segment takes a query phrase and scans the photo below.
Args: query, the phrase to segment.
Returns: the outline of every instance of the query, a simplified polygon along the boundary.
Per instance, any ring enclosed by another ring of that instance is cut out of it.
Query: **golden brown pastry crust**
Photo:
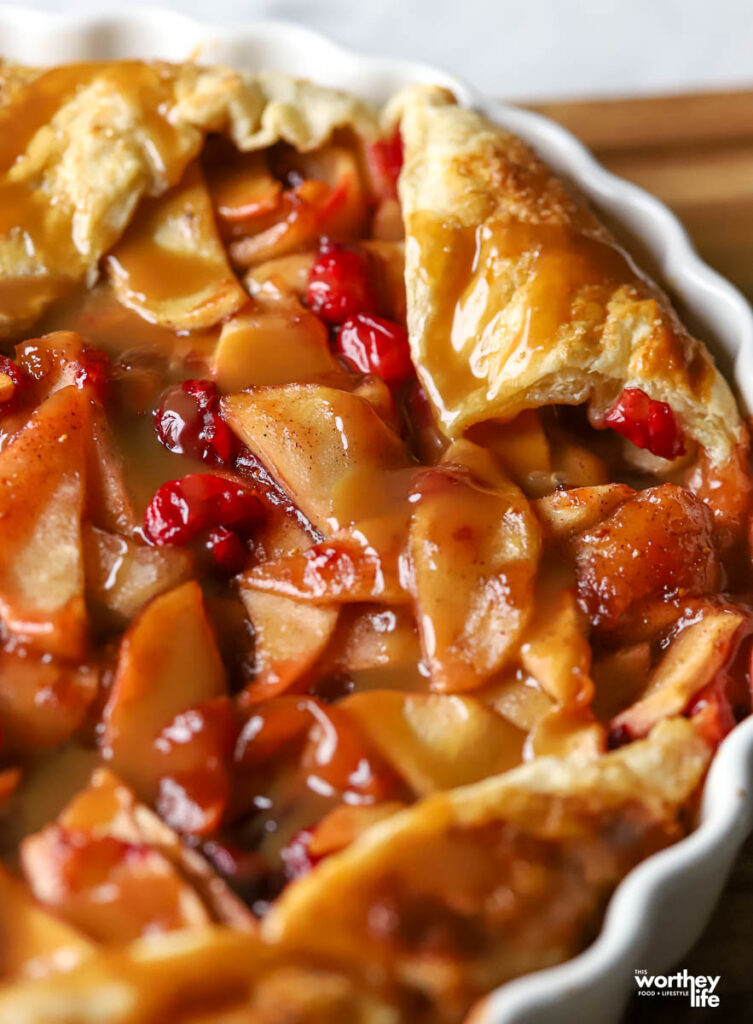
[[[199,154],[206,132],[225,132],[241,150],[254,150],[283,140],[303,151],[317,148],[339,127],[352,126],[367,137],[376,133],[376,118],[367,106],[354,97],[275,73],[247,73],[219,67],[117,62],[63,67],[40,74],[9,64],[0,65],[0,131],[4,136],[0,154],[0,337],[13,334],[34,321],[51,302],[75,283],[95,274],[98,262],[124,232],[141,197],[159,195],[179,181],[188,163]]]
[[[332,855],[285,893],[264,921],[260,933],[210,927],[143,938],[112,951],[82,952],[83,962],[73,970],[0,990],[0,1018],[38,1024],[54,1020],[78,1024],[82,1011],[96,1024],[146,1024],[167,1019],[189,1023],[192,1005],[213,1006],[213,1021],[224,1010],[245,1011],[254,1022],[304,1020],[319,1024],[345,1020],[367,1024],[393,1024],[407,1020],[457,1020],[478,993],[545,962],[555,963],[578,951],[585,933],[562,922],[590,924],[608,893],[634,863],[681,835],[677,809],[686,804],[702,778],[712,753],[690,722],[682,718],[660,724],[649,737],[604,757],[545,758],[472,785],[433,795],[373,826],[342,853]],[[435,998],[435,1015],[409,1012],[405,1000],[418,989]],[[454,919],[485,940],[466,949],[453,951]],[[422,918],[434,906],[443,922],[429,946],[421,946]],[[388,896],[407,884],[403,899],[391,906]],[[404,942],[396,962],[390,963],[389,946]],[[444,853],[461,859],[447,861],[436,855],[435,842]],[[550,929],[540,927],[545,921],[551,905]]]
[[[330,856],[280,897],[262,923],[262,936],[304,955],[314,952],[345,964],[355,960],[396,972],[400,982],[423,990],[437,1006],[462,1012],[475,997],[512,977],[576,954],[609,893],[631,866],[683,834],[677,813],[697,789],[710,759],[710,751],[689,721],[680,718],[660,724],[647,739],[601,757],[576,755],[564,759],[542,758],[481,782],[435,794],[371,827],[344,851]],[[536,880],[543,865],[547,891]],[[426,923],[442,921],[437,934]]]
[[[586,403],[596,426],[624,387],[640,388],[652,398],[669,403],[686,435],[705,447],[716,463],[727,461],[742,426],[732,394],[703,344],[686,332],[664,294],[636,268],[598,219],[522,141],[473,111],[457,107],[444,89],[415,87],[395,98],[387,116],[400,117],[406,156],[399,187],[406,229],[406,277],[409,327],[415,364],[446,434],[456,436],[475,423],[492,418],[509,420],[524,409],[554,403]]]

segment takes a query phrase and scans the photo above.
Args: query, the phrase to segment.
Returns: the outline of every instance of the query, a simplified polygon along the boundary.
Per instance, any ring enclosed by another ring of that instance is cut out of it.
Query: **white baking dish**
[[[203,61],[286,71],[382,101],[408,81],[436,81],[448,85],[463,102],[482,107],[489,115],[523,136],[549,161],[577,183],[609,218],[633,237],[715,350],[749,408],[753,410],[753,314],[740,294],[698,258],[677,219],[656,199],[605,171],[569,133],[545,118],[487,100],[448,74],[421,64],[349,53],[307,29],[288,24],[268,22],[210,26],[171,12],[143,8],[119,15],[81,17],[49,14],[0,5],[0,56],[36,64],[131,56],[183,60],[197,53]],[[706,784],[700,826],[689,838],[643,863],[625,879],[612,899],[601,935],[584,954],[567,963],[508,984],[491,995],[473,1014],[473,1024],[557,1024],[579,1020],[600,1024],[617,1021],[632,987],[635,967],[658,975],[685,954],[705,925],[741,843],[753,823],[753,799],[749,782],[753,765],[753,717],[735,730],[720,748]]]

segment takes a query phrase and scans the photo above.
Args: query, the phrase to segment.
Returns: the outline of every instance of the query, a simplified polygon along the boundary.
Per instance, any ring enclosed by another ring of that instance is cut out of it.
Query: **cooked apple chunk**
[[[105,609],[119,623],[130,621],[151,598],[175,587],[190,577],[192,572],[191,558],[185,550],[172,546],[156,547],[146,545],[128,537],[85,525],[83,537],[87,593],[101,609]]]
[[[464,785],[503,772],[520,764],[525,734],[492,710],[470,696],[438,694],[411,694],[376,690],[347,697],[341,705],[358,723],[362,731],[391,767],[420,795]]]
[[[0,455],[0,617],[7,632],[38,650],[64,658],[81,659],[86,653],[87,635],[81,526],[85,500],[86,473],[85,432],[88,416],[88,401],[82,391],[69,387],[55,393],[41,405],[10,445]]]
[[[537,592],[537,607],[532,621],[523,639],[520,650],[522,668],[533,676],[545,692],[560,705],[570,709],[587,706],[593,695],[593,685],[590,678],[591,652],[587,637],[588,623],[582,611],[578,608],[574,591],[568,588],[552,592],[540,583]]]
[[[449,693],[476,688],[501,668],[511,656],[533,610],[534,586],[540,546],[538,525],[524,496],[484,451],[467,442],[453,444],[447,456],[448,464],[419,474],[412,498],[412,520],[409,540],[416,614],[425,660],[431,671],[432,688]]]
[[[312,382],[316,383],[347,384],[348,375],[332,353],[326,328],[321,320],[305,308],[293,296],[273,302],[261,298],[254,300],[252,305],[223,323],[213,360],[213,373],[219,389],[225,394],[254,386]]]
[[[110,836],[73,830],[54,824],[23,841],[21,851],[25,873],[37,899],[74,927],[97,941],[119,943],[142,935],[210,924],[210,917],[200,900],[161,853],[144,845],[126,842]]]
[[[58,824],[69,831],[109,837],[118,841],[155,850],[170,862],[181,876],[187,880],[201,899],[214,920],[247,930],[252,926],[252,916],[243,904],[229,889],[200,854],[180,841],[178,834],[146,806],[137,799],[133,791],[108,769],[97,768],[92,775],[87,785],[77,792],[59,815]]]
[[[160,197],[143,199],[125,234],[109,253],[107,263],[111,283],[119,300],[151,322],[177,330],[188,330],[211,326],[239,309],[247,301],[247,295],[232,272],[216,228],[211,202],[198,163],[192,163],[186,170],[180,183]]]
[[[256,589],[242,575],[239,579],[239,590],[253,634],[253,661],[254,677],[243,692],[242,701],[254,703],[283,692],[306,675],[328,646],[338,623],[339,609],[333,603],[317,606],[297,601],[285,596]],[[263,565],[266,558],[274,563],[296,555],[310,545],[311,538],[295,520],[277,510],[268,516],[261,528],[257,551]]]
[[[56,746],[73,735],[82,724],[97,694],[99,674],[95,667],[83,664],[73,666],[51,660],[47,657],[20,656],[4,650],[0,654],[0,718],[4,748],[18,751],[47,749]]]
[[[5,982],[25,977],[39,978],[63,969],[70,969],[95,951],[95,945],[82,934],[50,913],[36,902],[28,888],[0,865],[0,905],[2,909],[2,929],[0,933],[0,979]]]
[[[628,610],[651,597],[677,592],[684,597],[715,592],[720,583],[720,570],[713,531],[712,515],[709,509],[687,489],[667,484],[637,493],[619,506],[597,525],[578,535],[574,542],[578,595],[595,627],[605,631],[615,627]]]
[[[235,266],[245,268],[288,255],[315,244],[321,236],[342,239],[357,238],[364,225],[367,209],[365,195],[355,154],[343,146],[329,145],[308,153],[286,152],[282,158],[281,171],[295,177],[299,183],[283,193],[274,210],[236,222],[229,246],[230,257]]]
[[[207,185],[217,217],[228,226],[245,222],[261,215],[272,212],[279,206],[283,184],[273,176],[270,170],[267,154],[263,151],[242,152],[226,140],[216,137],[203,153]]]
[[[403,443],[384,423],[369,402],[353,394],[320,385],[293,384],[279,387],[261,387],[223,399],[223,410],[231,427],[281,484],[312,523],[327,535],[342,527],[379,514],[391,504],[395,484],[389,479],[391,471],[407,468],[409,463]]]
[[[368,521],[338,532],[330,538],[302,551],[282,558],[261,563],[244,573],[243,586],[316,604],[364,602],[403,603],[410,599],[401,579],[401,569],[406,574],[408,568],[403,564],[407,542],[407,512]]]
[[[244,691],[243,699],[252,702],[269,698],[289,688],[311,668],[324,651],[334,633],[338,617],[338,607],[305,604],[287,597],[264,592],[245,585],[241,582],[241,595],[254,635],[254,679]]]
[[[591,528],[604,519],[620,504],[632,496],[636,492],[626,484],[613,483],[609,484],[558,491],[536,500],[533,506],[542,525],[545,538],[557,541],[563,541],[580,532]]]
[[[634,738],[645,736],[656,723],[665,718],[683,713],[695,695],[721,671],[734,652],[738,637],[748,616],[746,612],[730,607],[716,608],[712,606],[680,630],[667,648],[660,662],[649,676],[642,697],[612,719],[611,728],[619,734]]]
[[[342,608],[333,637],[323,656],[316,666],[316,673],[320,678],[349,679],[357,692],[373,690],[399,690],[403,692],[426,692],[429,688],[428,674],[423,665],[419,638],[412,607],[408,605],[387,606],[376,604],[355,604]]]
[[[104,712],[103,753],[114,769],[147,800],[155,800],[163,771],[153,745],[160,733],[181,712],[225,693],[225,673],[203,605],[201,591],[197,583],[189,582],[153,599],[134,621],[121,642],[111,693]]]
[[[607,744],[606,729],[596,719],[589,709],[572,709],[555,706],[538,720],[529,734],[526,744],[526,758],[549,757],[564,758],[575,754],[585,756],[595,757],[606,752]]]

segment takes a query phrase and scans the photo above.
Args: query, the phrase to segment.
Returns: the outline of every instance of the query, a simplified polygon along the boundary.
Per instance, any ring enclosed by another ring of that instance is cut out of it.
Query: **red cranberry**
[[[188,380],[167,389],[154,415],[155,428],[159,439],[163,445],[173,452],[192,456],[215,465],[229,464],[234,454],[237,443],[232,432],[221,416],[218,391],[214,383],[207,380]]]
[[[413,374],[407,330],[399,324],[377,316],[360,314],[350,318],[343,323],[336,342],[336,348],[339,355],[356,370],[366,374],[370,373],[379,376],[389,385],[394,387],[404,382]]]
[[[668,404],[649,398],[642,390],[634,388],[626,388],[605,417],[604,424],[630,440],[638,447],[647,449],[656,455],[666,459],[673,459],[685,453],[685,448],[673,412]]]
[[[347,318],[356,314],[371,312],[376,309],[376,301],[369,278],[369,267],[365,255],[322,238],[319,251],[310,273],[307,291],[307,304],[328,325],[341,325]]]
[[[223,478],[207,474],[190,474],[183,478],[167,482],[158,489],[146,509],[144,521],[144,536],[158,547],[167,544],[185,545],[204,530],[219,526],[247,530],[263,517],[263,506],[254,492],[246,487]]]
[[[403,163],[403,144],[398,126],[390,138],[378,140],[367,147],[366,153],[369,170],[382,198],[394,198],[397,194],[397,182]]]
[[[242,571],[248,559],[249,551],[247,546],[236,532],[224,526],[219,526],[210,531],[206,541],[206,547],[210,554],[216,567],[223,573],[229,575],[234,575]]]

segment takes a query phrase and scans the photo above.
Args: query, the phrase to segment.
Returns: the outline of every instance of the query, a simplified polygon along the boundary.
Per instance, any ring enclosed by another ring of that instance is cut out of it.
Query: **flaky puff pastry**
[[[353,128],[366,137],[376,135],[376,115],[363,103],[349,95],[271,72],[247,73],[221,67],[129,61],[77,64],[39,72],[0,61],[0,337],[14,336],[40,316],[48,305],[76,284],[95,278],[98,261],[122,236],[142,198],[160,196],[180,180],[187,166],[198,156],[208,132],[222,132],[242,151],[261,150],[281,140],[304,152],[322,145],[337,128]]]
[[[409,328],[414,360],[445,434],[456,437],[475,423],[494,418],[509,420],[525,409],[554,403],[573,404],[588,402],[590,419],[597,427],[624,387],[638,388],[671,406],[686,436],[703,446],[717,465],[726,462],[740,434],[741,422],[733,395],[704,346],[684,329],[666,296],[632,261],[588,207],[518,138],[471,110],[458,107],[446,90],[414,86],[397,95],[386,116],[400,122],[406,157],[399,185],[406,231],[406,275]]]

